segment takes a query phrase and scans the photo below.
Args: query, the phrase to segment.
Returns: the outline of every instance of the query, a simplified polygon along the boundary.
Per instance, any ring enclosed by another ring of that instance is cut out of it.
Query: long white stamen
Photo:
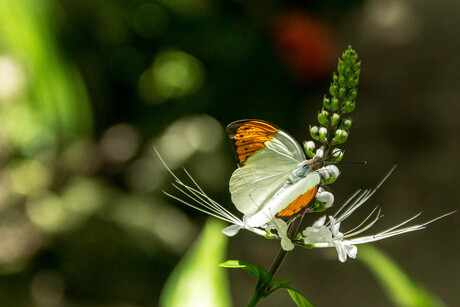
[[[220,216],[208,211],[201,208],[193,205],[179,198],[164,191],[163,192],[163,193],[172,198],[192,208],[204,213],[215,217],[228,222],[232,223],[232,222],[221,216]]]
[[[363,190],[361,189],[358,190],[349,198],[345,202],[336,212],[333,216],[335,219],[336,217],[341,211],[342,210],[347,206],[350,201],[354,199],[356,195],[360,193]]]
[[[183,191],[173,184],[172,185],[174,186],[183,193],[196,202],[209,209],[217,214],[224,216],[229,219],[233,221],[234,224],[240,224],[243,222],[237,218],[233,215],[226,212],[222,206],[214,201],[205,194],[202,193],[183,183],[184,182],[177,181],[177,183],[178,183],[184,187],[189,191],[196,197],[200,200],[196,199],[187,194]]]
[[[359,244],[372,242],[388,238],[394,236],[409,232],[421,230],[426,228],[428,224],[429,224],[459,211],[457,210],[450,212],[422,224],[408,227],[406,228],[393,230],[403,225],[417,217],[421,215],[421,213],[417,214],[417,215],[390,229],[380,233],[373,236],[370,236],[359,238],[348,240],[353,244]]]
[[[344,238],[351,237],[359,234],[367,230],[373,226],[380,218],[381,209],[378,207],[376,207],[366,219],[358,226],[344,234]],[[363,227],[364,228],[359,229],[373,214],[378,208],[378,211],[375,218],[370,223]]]
[[[360,244],[372,242],[377,241],[402,234],[404,233],[425,229],[426,227],[422,225],[418,225],[410,227],[399,230],[395,230],[395,231],[383,234],[377,234],[377,235],[358,238],[347,240],[353,244]]]
[[[336,218],[337,222],[341,222],[345,220],[347,218],[356,210],[368,200],[380,187],[387,179],[389,177],[396,167],[396,165],[395,164],[392,168],[385,176],[377,185],[374,189],[365,190],[361,194],[354,202],[343,214]],[[345,203],[348,203],[355,196],[359,193],[357,192]],[[342,206],[340,210],[339,211],[343,209],[346,206]],[[338,211],[334,216],[334,217],[337,216]]]
[[[215,214],[221,217],[225,220],[230,222],[234,224],[241,225],[243,222],[231,216],[227,215],[220,210],[218,210],[214,207],[212,206],[199,196],[200,195],[192,194],[196,197],[194,197],[178,187],[174,184],[172,184],[175,188],[181,192],[189,198],[198,204],[199,204]],[[183,184],[182,184],[185,188],[191,188],[189,187]]]
[[[192,177],[184,167],[183,169],[184,171],[192,181],[198,188],[202,193],[203,196],[207,198],[209,202],[213,204],[219,211],[222,211],[222,213],[227,215],[231,217],[236,220],[240,221],[239,219],[224,207],[216,202],[214,200],[207,196],[207,194],[203,191]]]
[[[414,216],[405,221],[395,226],[380,233],[379,234],[379,235],[387,233],[404,225],[413,220],[419,216],[424,212],[422,211],[420,212]]]
[[[196,198],[193,197],[173,184],[176,188],[188,197],[197,203],[205,207],[207,210],[191,204],[185,201],[166,192],[163,192],[170,197],[177,200],[190,207],[223,220],[227,221],[233,224],[240,225],[244,223],[219,204],[206,195],[196,182],[184,168],[184,170],[189,177],[199,190],[199,191],[187,185],[180,180],[172,171],[167,165],[157,150],[154,146],[152,146],[157,155],[162,163],[171,175],[175,178],[176,182],[184,187],[193,194]],[[201,202],[196,199],[199,198]],[[202,197],[206,198],[205,201]],[[207,211],[209,210],[213,212]]]
[[[344,213],[337,217],[337,222],[341,222],[345,220],[347,218],[363,204],[364,204],[366,200],[370,197],[371,190],[364,190],[361,194],[354,202],[354,203],[350,205],[350,206]]]
[[[447,213],[441,216],[431,220],[422,224],[422,226],[425,225],[425,226],[438,220],[450,215],[455,213],[459,211],[458,210],[454,210],[454,211]]]

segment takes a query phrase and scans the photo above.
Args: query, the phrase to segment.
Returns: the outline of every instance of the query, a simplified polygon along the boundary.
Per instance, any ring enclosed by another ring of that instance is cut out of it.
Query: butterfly
[[[322,177],[317,170],[325,166],[326,162],[321,158],[316,156],[308,161],[303,150],[296,140],[283,130],[274,125],[262,120],[252,119],[234,121],[227,126],[226,131],[233,145],[238,166],[231,176],[229,187],[232,201],[238,210],[246,216],[245,223],[251,227],[259,227],[266,224],[276,217],[281,218],[294,216],[307,206],[313,199],[318,190]]]

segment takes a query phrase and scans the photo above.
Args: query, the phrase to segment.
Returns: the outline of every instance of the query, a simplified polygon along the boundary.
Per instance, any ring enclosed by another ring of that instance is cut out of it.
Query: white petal
[[[222,233],[230,237],[236,235],[242,227],[239,225],[232,225],[227,227],[222,230]]]
[[[290,251],[294,249],[294,245],[290,239],[288,238],[281,238],[281,243],[282,249],[286,251]]]
[[[320,174],[323,179],[327,179],[331,176],[330,175],[326,168],[323,167],[323,168],[318,169],[317,172],[320,173]]]
[[[345,262],[347,259],[347,254],[344,246],[343,246],[341,241],[335,240],[331,243],[333,243],[337,251],[339,260],[342,262]]]
[[[326,220],[326,216],[324,216],[320,218],[316,221],[314,223],[312,226],[313,227],[319,228],[319,227],[323,226]]]
[[[345,250],[347,254],[350,258],[355,259],[357,255],[357,250],[358,250],[356,246],[351,244],[349,244],[342,242],[342,243],[345,248]]]
[[[334,237],[337,237],[341,235],[340,231],[339,233],[340,226],[340,222],[336,223],[335,222],[332,226],[331,224],[331,231]]]
[[[337,237],[339,235],[340,223],[341,222],[336,223],[336,221],[333,216],[329,216],[330,224],[331,224],[330,227],[332,233],[334,237]]]
[[[329,165],[324,168],[326,168],[328,172],[331,177],[335,177],[339,176],[340,172],[338,168],[334,165]]]
[[[318,191],[315,197],[316,197],[317,200],[325,204],[323,205],[327,208],[331,207],[334,202],[334,197],[332,193],[325,191],[320,192]]]
[[[284,250],[289,251],[293,249],[294,248],[294,244],[292,242],[289,238],[287,233],[288,231],[288,227],[287,223],[283,220],[281,219],[275,218],[269,222],[267,229],[274,228],[278,231],[278,235],[281,239],[281,245]]]
[[[305,245],[306,244],[325,243],[330,243],[332,240],[332,234],[328,227],[323,226],[319,228],[313,227],[308,227],[303,231]]]

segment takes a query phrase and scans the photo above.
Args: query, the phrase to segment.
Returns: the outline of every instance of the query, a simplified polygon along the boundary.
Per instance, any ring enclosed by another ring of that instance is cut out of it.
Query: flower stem
[[[281,248],[278,253],[277,256],[270,269],[269,272],[273,278],[284,260],[288,252]],[[301,216],[293,221],[289,230],[289,234],[292,239],[298,231],[302,222],[303,219],[306,212],[306,210],[304,210]]]
[[[252,307],[256,306],[258,302],[262,299],[262,295],[261,294],[257,289],[254,294],[254,295],[251,300],[248,304],[247,307]]]

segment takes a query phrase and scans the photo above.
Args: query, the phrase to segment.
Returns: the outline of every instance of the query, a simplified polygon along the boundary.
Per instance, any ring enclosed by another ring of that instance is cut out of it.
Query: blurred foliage
[[[438,298],[426,290],[408,277],[404,271],[389,257],[377,248],[370,245],[363,246],[360,246],[359,253],[359,258],[372,273],[385,291],[395,306],[407,307],[414,306],[420,307],[425,306],[445,306],[445,304]]]
[[[224,224],[211,217],[206,224],[199,238],[181,260],[169,277],[165,284],[160,301],[160,305],[166,307],[182,306],[187,307],[201,306],[206,307],[224,307],[231,306],[231,301],[226,273],[223,269],[218,266],[219,262],[223,259],[226,252],[227,238],[221,231]]]
[[[365,27],[382,34],[382,41],[395,43],[389,39],[395,37],[399,43],[419,29],[417,22],[406,17],[403,4],[392,1],[388,7],[381,0],[368,2],[360,0],[303,1],[163,0],[0,0],[0,306],[158,306],[160,292],[173,268],[193,241],[203,221],[191,211],[168,202],[160,192],[170,179],[151,150],[151,143],[155,144],[173,169],[184,165],[215,199],[228,205],[227,180],[234,166],[229,145],[224,142],[223,124],[242,118],[261,118],[275,123],[297,136],[307,136],[307,127],[328,84],[339,51],[352,42],[341,30],[345,20],[363,20]],[[399,140],[408,148],[414,148],[404,136],[431,134],[410,124]],[[429,175],[438,182],[450,179],[443,167],[433,167]],[[422,65],[414,62],[413,75],[432,76],[432,70],[420,72]],[[251,245],[250,249],[235,247],[264,257],[272,255]],[[393,80],[395,75],[373,75],[372,80]],[[394,27],[405,20],[412,22],[403,32]],[[365,155],[368,144],[355,143],[356,150]],[[393,101],[386,88],[372,91]],[[237,301],[245,288],[242,282],[234,297]],[[347,18],[363,11],[369,18]],[[358,119],[353,133],[360,132]],[[392,125],[397,137],[402,132]],[[365,74],[381,70],[370,68]],[[396,102],[398,108],[406,105]]]

